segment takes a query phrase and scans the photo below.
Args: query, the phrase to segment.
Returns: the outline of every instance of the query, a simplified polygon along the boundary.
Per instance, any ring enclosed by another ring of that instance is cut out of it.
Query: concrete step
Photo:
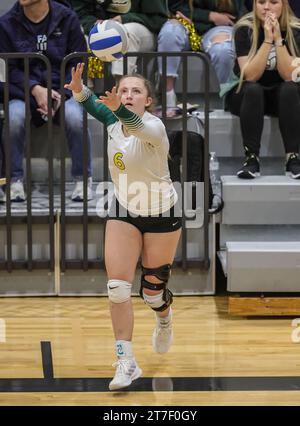
[[[300,225],[300,180],[295,180],[285,176],[264,176],[251,180],[246,180],[240,179],[235,176],[222,176],[222,194],[224,202],[224,208],[222,212],[222,224],[231,225]]]
[[[220,224],[219,241],[219,245],[220,249],[217,253],[221,263],[225,276],[227,276],[227,253],[226,251],[227,243],[254,243],[258,241],[263,241],[271,244],[275,242],[287,243],[292,242],[296,243],[300,241],[300,226],[294,225],[228,225]]]
[[[300,288],[299,278],[300,258],[300,242],[290,242],[274,241],[270,242],[262,241],[245,241],[241,242],[227,242],[226,247],[227,290],[233,292],[299,292]]]
[[[220,248],[224,250],[226,249],[226,242],[240,242],[251,241],[249,242],[262,241],[270,242],[277,241],[288,242],[290,241],[295,242],[300,241],[300,225],[228,225],[220,224]]]

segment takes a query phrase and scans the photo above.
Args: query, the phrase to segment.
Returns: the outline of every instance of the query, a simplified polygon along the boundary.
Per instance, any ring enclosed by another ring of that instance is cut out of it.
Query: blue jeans
[[[216,26],[205,33],[202,40],[202,48],[205,52],[209,54],[213,66],[217,75],[220,84],[224,83],[228,80],[230,73],[233,68],[235,58],[235,54],[233,49],[233,45],[232,38],[233,27],[227,26]],[[220,33],[226,33],[230,36],[229,40],[221,42],[212,42],[212,38]]]
[[[160,31],[158,35],[158,41],[157,51],[160,52],[166,51],[179,52],[186,50],[190,50],[190,47],[188,35],[186,28],[180,23],[174,23],[168,20],[163,26]],[[178,70],[181,58],[179,57],[167,57],[166,76],[178,77]],[[162,59],[158,57],[158,63],[159,73],[162,74]]]
[[[203,50],[209,54],[213,66],[215,70],[220,84],[227,81],[233,67],[235,56],[232,41],[232,34],[233,28],[229,26],[216,26],[205,33],[202,40]],[[170,21],[167,21],[160,30],[158,37],[158,51],[169,51],[180,52],[186,50],[190,50],[189,38],[187,30],[182,24],[174,23]],[[166,76],[178,77],[178,70],[180,62],[180,57],[171,57],[167,59]],[[226,33],[230,35],[230,39],[227,41],[214,43],[210,40],[219,33]],[[160,57],[158,60],[159,73],[162,74],[162,61]]]
[[[71,174],[75,180],[82,180],[83,172],[83,111],[82,106],[75,101],[74,98],[71,98],[65,102],[65,127],[67,140],[72,162]],[[22,180],[24,176],[23,166],[23,162],[25,143],[25,103],[21,100],[14,99],[9,102],[9,115],[10,129],[11,151],[11,180],[13,181]],[[88,163],[87,167],[88,171],[88,176],[91,176],[91,142],[89,132],[88,133],[87,141],[88,145]]]

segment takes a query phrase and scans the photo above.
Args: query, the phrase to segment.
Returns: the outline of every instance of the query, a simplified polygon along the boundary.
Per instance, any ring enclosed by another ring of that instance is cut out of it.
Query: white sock
[[[130,341],[120,340],[116,340],[115,344],[115,348],[116,354],[118,358],[132,358],[134,357],[133,353],[132,342]]]

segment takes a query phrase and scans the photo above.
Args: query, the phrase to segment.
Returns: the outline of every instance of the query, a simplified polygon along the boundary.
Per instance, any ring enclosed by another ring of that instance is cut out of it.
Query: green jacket
[[[98,19],[104,20],[120,14],[128,12],[130,8],[131,0],[125,0],[121,3],[114,0],[105,0],[101,3],[98,3],[97,0],[69,0],[72,7],[76,13],[84,30],[85,34],[89,34],[90,30],[94,24]]]
[[[162,26],[168,18],[167,2],[164,0],[131,0],[131,7],[129,12],[123,14],[119,13],[122,19],[122,23],[136,22],[144,25],[152,32],[158,34]],[[71,5],[77,14],[86,34],[89,34],[90,29],[98,19],[107,19],[118,14],[110,12],[109,7],[113,0],[107,0],[102,4],[98,4],[97,0],[71,0]]]
[[[141,24],[145,26],[152,32],[158,34],[161,28],[168,18],[168,14],[167,3],[165,0],[131,0],[131,8],[130,12],[125,14],[121,16],[122,20],[122,23],[136,22]]]

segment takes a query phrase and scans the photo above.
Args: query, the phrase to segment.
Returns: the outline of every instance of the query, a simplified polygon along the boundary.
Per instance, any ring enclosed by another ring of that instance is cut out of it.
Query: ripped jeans
[[[233,50],[232,35],[233,27],[227,26],[216,26],[205,33],[202,40],[203,48],[204,51],[209,54],[213,66],[215,70],[220,84],[227,81],[234,64],[235,55]],[[167,21],[163,26],[158,36],[158,51],[169,51],[180,52],[186,50],[190,50],[189,37],[186,28],[181,24],[170,21]],[[169,57],[167,60],[166,76],[178,77],[178,70],[180,62],[180,57]],[[212,38],[221,33],[227,33],[229,38],[229,39],[223,42],[219,42],[215,43],[211,41]],[[162,58],[158,59],[159,72],[162,74]]]
[[[233,48],[233,43],[232,39],[233,27],[229,26],[216,26],[205,33],[202,40],[202,48],[205,52],[209,54],[212,64],[214,68],[220,84],[224,83],[228,80],[230,73],[233,68],[235,58],[235,54]],[[220,42],[212,42],[212,38],[221,33],[227,33],[230,39]]]

